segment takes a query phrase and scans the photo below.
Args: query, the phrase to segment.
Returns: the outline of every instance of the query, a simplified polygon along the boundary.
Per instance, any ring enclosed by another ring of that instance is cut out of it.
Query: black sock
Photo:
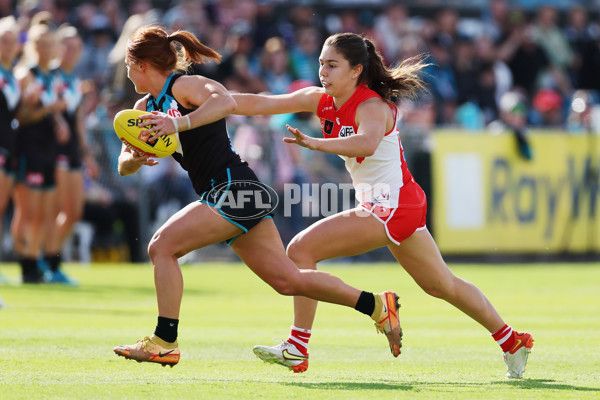
[[[24,283],[40,283],[43,281],[42,276],[38,268],[37,259],[33,258],[21,257],[19,259],[19,263],[21,267],[22,273],[22,279]]]
[[[171,343],[176,341],[178,334],[178,319],[172,319],[159,316],[157,325],[154,334],[163,340]]]
[[[52,254],[46,254],[44,255],[44,259],[50,267],[50,271],[55,272],[57,272],[59,269],[61,261],[61,254],[59,253],[56,253]]]
[[[373,314],[375,307],[375,299],[373,293],[362,291],[358,300],[355,306],[355,310],[356,310],[370,316]]]

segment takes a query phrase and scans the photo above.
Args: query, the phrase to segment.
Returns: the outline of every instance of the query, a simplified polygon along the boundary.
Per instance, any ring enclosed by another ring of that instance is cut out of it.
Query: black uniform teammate
[[[82,217],[85,199],[83,168],[84,164],[90,177],[95,178],[98,173],[98,167],[94,158],[88,150],[84,127],[84,118],[81,107],[83,100],[82,81],[72,72],[79,60],[83,47],[83,43],[75,27],[65,25],[60,27],[57,33],[59,44],[59,67],[52,71],[59,81],[60,94],[65,103],[66,108],[63,114],[69,129],[69,140],[65,143],[59,143],[57,148],[56,169],[56,191],[55,202],[47,223],[49,231],[44,244],[44,259],[48,265],[49,271],[48,281],[52,283],[62,283],[75,285],[76,281],[68,277],[60,267],[62,246],[70,234],[74,226]]]
[[[55,42],[55,32],[45,23],[38,23],[30,28],[24,54],[31,55],[34,59],[23,59],[26,64],[35,63],[26,72],[20,80],[23,96],[22,107],[19,112],[20,124],[17,134],[17,148],[19,162],[15,192],[15,213],[11,229],[15,242],[15,249],[18,255],[23,274],[23,281],[29,283],[38,283],[43,281],[38,268],[38,260],[47,231],[43,226],[48,220],[55,194],[55,166],[57,142],[63,142],[68,139],[69,132],[63,117],[64,103],[60,97],[58,81],[50,69],[50,62],[54,58]]]
[[[148,25],[135,32],[128,43],[126,58],[129,79],[134,83],[137,93],[149,93],[135,104],[135,109],[153,112],[143,124],[155,126],[148,131],[155,135],[178,135],[179,145],[174,157],[187,171],[196,191],[201,197],[200,201],[189,204],[170,218],[154,235],[148,247],[148,253],[153,264],[158,306],[158,324],[152,337],[147,337],[132,345],[118,346],[114,350],[118,355],[137,360],[173,365],[179,361],[180,353],[176,340],[179,315],[183,289],[183,278],[177,259],[190,251],[223,241],[229,241],[232,248],[251,270],[282,295],[299,295],[352,307],[372,317],[380,329],[386,333],[392,346],[400,346],[400,329],[394,292],[386,292],[374,295],[349,286],[333,275],[321,271],[299,270],[287,256],[278,232],[270,216],[271,204],[268,188],[261,184],[247,164],[232,150],[224,119],[236,107],[236,103],[221,84],[201,76],[183,76],[172,73],[177,69],[186,69],[190,61],[219,60],[220,55],[199,42],[193,34],[181,30],[169,36],[163,28]],[[157,161],[133,152],[123,145],[119,160],[120,175],[134,174],[142,165],[153,166]],[[179,42],[185,51],[185,57],[176,51],[174,41]]]
[[[14,17],[10,16],[0,19],[0,243],[2,243],[3,217],[12,191],[17,164],[16,151],[16,134],[14,128],[16,114],[21,96],[20,88],[16,79],[13,74],[13,64],[19,50],[18,32],[19,33],[17,22]],[[6,278],[0,273],[0,283],[8,282]],[[3,303],[0,297],[0,309]]]

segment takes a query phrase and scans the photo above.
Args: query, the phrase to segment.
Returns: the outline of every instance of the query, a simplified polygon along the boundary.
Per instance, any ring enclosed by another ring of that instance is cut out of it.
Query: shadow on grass
[[[307,389],[330,390],[401,390],[405,391],[418,390],[419,388],[436,386],[437,387],[463,387],[490,386],[486,383],[452,382],[430,382],[416,381],[414,382],[395,383],[387,382],[323,382],[319,383],[295,382],[281,382],[280,384],[288,386],[295,386]],[[502,384],[524,389],[545,389],[575,391],[600,392],[600,388],[596,388],[579,386],[557,383],[553,380],[535,379],[523,379],[525,380],[502,381],[495,381],[490,384]]]
[[[524,389],[547,389],[560,390],[577,391],[600,392],[600,388],[596,388],[579,386],[570,385],[566,384],[558,383],[554,380],[548,379],[522,379],[524,380],[497,381],[492,383],[503,384],[516,387]]]
[[[396,390],[409,391],[414,390],[414,386],[409,384],[404,384],[380,382],[337,382],[333,383],[329,382],[316,383],[294,382],[280,382],[280,384],[288,386],[294,386],[307,389],[330,390]]]
[[[12,290],[24,292],[47,292],[74,293],[82,295],[91,294],[106,294],[113,297],[117,296],[121,293],[128,295],[142,295],[155,296],[155,290],[154,286],[124,286],[98,285],[82,284],[78,286],[72,286],[61,284],[45,284],[27,284],[6,286],[2,287],[7,291]],[[217,291],[204,289],[184,288],[184,294],[197,296],[217,293]]]

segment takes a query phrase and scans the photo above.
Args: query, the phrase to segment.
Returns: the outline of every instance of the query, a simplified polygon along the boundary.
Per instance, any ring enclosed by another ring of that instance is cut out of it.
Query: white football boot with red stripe
[[[308,367],[308,354],[304,355],[295,345],[287,341],[282,341],[282,343],[271,347],[258,345],[254,346],[253,351],[256,356],[265,362],[281,365],[291,370],[295,373],[300,373],[306,371]]]

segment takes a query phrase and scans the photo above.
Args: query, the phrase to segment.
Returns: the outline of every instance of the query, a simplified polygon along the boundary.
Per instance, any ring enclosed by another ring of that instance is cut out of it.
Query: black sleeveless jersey
[[[54,159],[56,156],[56,148],[57,144],[56,140],[54,119],[50,114],[38,121],[27,125],[21,124],[18,130],[18,149],[19,153],[42,159]],[[34,67],[30,69],[35,81],[31,84],[38,86],[36,89],[40,91],[40,98],[39,102],[41,106],[47,106],[56,102],[59,98],[60,84],[54,73],[42,71],[39,67]]]
[[[195,190],[199,194],[211,189],[211,180],[221,174],[225,169],[242,165],[247,165],[232,148],[231,141],[228,135],[225,118],[212,123],[176,134],[178,141],[178,146],[173,158],[187,171]],[[179,117],[187,114],[195,110],[184,108],[174,97],[172,91],[173,84],[182,75],[178,74],[171,74],[167,79],[161,92],[157,98],[148,95],[146,111],[161,111],[172,117]]]
[[[66,104],[66,109],[63,114],[65,119],[68,124],[70,132],[68,143],[60,147],[72,149],[75,151],[79,151],[79,137],[77,133],[77,119],[76,117],[79,106],[83,103],[83,95],[80,78],[75,74],[66,72],[60,68],[56,68],[53,72],[57,80],[60,95]]]
[[[0,65],[0,148],[10,153],[14,153],[16,148],[16,135],[14,131],[14,127],[13,122],[20,99],[21,94],[19,85],[11,70],[6,69]]]

